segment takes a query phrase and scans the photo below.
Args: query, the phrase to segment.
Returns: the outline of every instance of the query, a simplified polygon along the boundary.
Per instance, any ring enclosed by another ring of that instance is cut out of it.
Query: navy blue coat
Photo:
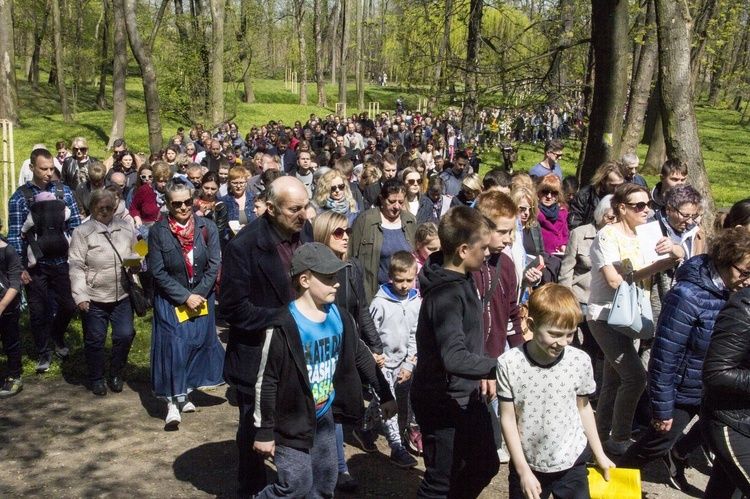
[[[728,289],[720,290],[712,280],[710,267],[714,267],[706,255],[699,255],[685,262],[677,271],[675,278],[677,283],[665,296],[649,363],[649,385],[654,419],[667,420],[672,418],[674,405],[699,406],[701,401],[703,363],[717,316],[729,298]]]
[[[292,299],[290,277],[285,270],[274,241],[270,217],[266,214],[248,224],[227,244],[223,255],[219,305],[219,316],[225,319],[229,326],[229,332],[224,369],[225,380],[240,391],[253,395],[260,362],[265,330],[269,325],[274,325],[274,319]],[[300,236],[302,243],[312,241],[310,224],[306,224]]]
[[[147,256],[148,268],[154,279],[155,292],[176,306],[182,305],[192,293],[206,298],[212,293],[218,274],[221,258],[218,230],[214,223],[201,217],[194,216],[195,226],[193,257],[193,282],[189,283],[185,260],[177,237],[170,231],[166,217],[155,223],[149,231],[148,245],[149,251]],[[203,227],[207,227],[208,245],[203,234]]]

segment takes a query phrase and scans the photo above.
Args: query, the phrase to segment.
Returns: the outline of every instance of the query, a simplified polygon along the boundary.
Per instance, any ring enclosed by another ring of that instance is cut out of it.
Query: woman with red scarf
[[[222,385],[224,351],[216,336],[214,305],[214,286],[218,275],[220,260],[219,234],[215,224],[193,214],[193,189],[183,180],[175,177],[166,184],[164,192],[169,214],[151,227],[148,242],[148,266],[153,276],[155,289],[151,355],[151,375],[154,391],[158,398],[167,402],[166,429],[176,427],[181,421],[181,412],[195,412],[195,405],[188,399],[189,392],[200,387]]]

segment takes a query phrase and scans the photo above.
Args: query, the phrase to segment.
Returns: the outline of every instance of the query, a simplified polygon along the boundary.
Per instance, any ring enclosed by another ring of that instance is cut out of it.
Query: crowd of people
[[[91,156],[84,137],[56,144],[56,156],[38,143],[21,169],[18,189],[10,199],[8,236],[0,242],[0,333],[8,365],[0,398],[16,396],[23,388],[19,323],[22,298],[27,305],[39,374],[49,371],[54,355],[64,361],[71,353],[64,335],[76,311],[81,315],[89,386],[95,397],[123,391],[129,352],[135,335],[134,314],[152,307],[151,380],[155,396],[164,403],[165,428],[174,430],[195,407],[191,392],[228,383],[237,391],[240,494],[250,497],[332,497],[334,489],[357,490],[344,455],[345,427],[365,452],[379,452],[375,441],[384,434],[395,466],[411,469],[423,455],[426,469],[416,497],[477,497],[508,461],[510,497],[588,497],[587,463],[595,462],[607,480],[613,466],[636,468],[658,458],[665,464],[672,487],[688,490],[684,469],[692,452],[702,447],[712,472],[705,498],[730,498],[736,489],[750,496],[749,404],[750,342],[744,339],[750,296],[750,199],[739,202],[710,229],[702,224],[708,205],[687,179],[689,164],[672,158],[663,164],[659,182],[649,190],[633,152],[599,166],[590,185],[581,187],[559,167],[565,146],[557,130],[545,135],[544,157],[526,173],[497,167],[481,175],[471,146],[460,139],[454,111],[443,114],[412,113],[315,117],[286,127],[282,121],[252,127],[243,139],[234,123],[223,123],[213,135],[199,125],[174,135],[163,152],[149,156],[131,153],[123,139],[114,142],[114,154],[102,162]],[[630,334],[609,322],[617,292],[630,284],[652,309],[654,332]],[[272,456],[279,474],[275,483],[267,483],[264,460]],[[216,335],[217,320],[227,323],[228,339],[225,349]],[[110,326],[112,349],[107,362],[105,344]],[[643,237],[647,223],[657,237]]]

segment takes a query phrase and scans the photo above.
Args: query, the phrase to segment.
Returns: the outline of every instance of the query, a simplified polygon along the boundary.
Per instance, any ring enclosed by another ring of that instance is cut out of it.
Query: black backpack
[[[67,257],[69,245],[66,233],[69,229],[69,221],[65,220],[64,186],[56,182],[55,186],[55,201],[35,203],[33,191],[24,185],[19,188],[25,199],[35,226],[27,233],[27,242],[37,260],[43,257],[48,258]]]

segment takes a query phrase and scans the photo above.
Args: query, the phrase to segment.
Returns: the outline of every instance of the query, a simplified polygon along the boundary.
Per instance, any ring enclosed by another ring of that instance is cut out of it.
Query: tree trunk
[[[307,61],[304,19],[305,15],[305,0],[293,0],[292,4],[294,13],[295,29],[298,38],[299,54],[299,77],[300,105],[307,105]]]
[[[339,25],[339,13],[338,9],[339,7],[338,3],[334,3],[334,5],[330,15],[328,24],[331,30],[330,35],[330,80],[331,84],[337,84],[337,70],[339,63],[340,48],[339,31],[338,29]]]
[[[180,41],[183,46],[188,43],[188,35],[187,30],[185,26],[183,0],[174,0],[175,19],[175,23],[178,31]]]
[[[136,12],[136,0],[123,0],[126,18],[125,22],[131,50],[137,61],[142,75],[147,122],[149,133],[149,146],[152,154],[161,151],[163,143],[162,128],[159,112],[160,108],[155,70],[150,53],[144,45],[137,23]]]
[[[103,21],[101,55],[100,75],[98,96],[97,99],[97,107],[103,110],[109,109],[106,98],[106,78],[109,64],[108,55],[109,25],[110,20],[109,9],[109,4],[108,0],[102,0],[103,16]]]
[[[17,85],[15,69],[14,36],[14,31],[12,15],[13,5],[11,0],[0,0],[0,59],[3,63],[0,69],[0,119],[5,119],[9,120],[15,124],[19,124],[18,109],[18,102]]]
[[[365,108],[364,89],[364,68],[363,51],[364,47],[363,36],[363,8],[364,8],[362,0],[354,0],[356,3],[356,20],[357,24],[356,33],[356,72],[357,108],[361,111]]]
[[[581,146],[576,171],[576,177],[580,178],[586,156],[586,152],[589,134],[589,128],[587,120],[593,101],[594,63],[594,49],[593,44],[589,43],[589,46],[586,69],[586,77],[583,89],[583,113],[585,126],[583,128],[581,135]]]
[[[224,10],[225,0],[210,0],[210,6],[212,22],[211,69],[212,78],[211,81],[211,123],[218,124],[224,120],[224,67],[223,63],[224,47]]]
[[[595,76],[593,102],[590,117],[590,127],[585,160],[581,173],[581,185],[588,184],[597,168],[604,162],[615,158],[619,155],[622,135],[622,119],[627,92],[627,79],[629,48],[629,12],[627,0],[592,0],[592,41],[595,52]]]
[[[559,0],[558,8],[559,14],[559,27],[557,35],[557,47],[567,46],[573,38],[573,33],[575,17],[575,4],[573,0]],[[564,87],[567,85],[567,65],[562,60],[565,51],[558,51],[553,54],[553,59],[550,70],[550,79],[554,100],[558,101],[564,99],[565,91]]]
[[[697,189],[708,202],[703,225],[709,232],[712,228],[715,210],[710,186],[703,161],[694,106],[691,79],[691,21],[687,2],[676,2],[672,0],[655,0],[659,46],[659,65],[661,89],[661,107],[667,156],[685,161],[688,165],[688,183]]]
[[[55,60],[56,79],[60,100],[61,112],[65,122],[71,122],[72,120],[68,104],[67,90],[65,86],[65,76],[63,58],[63,50],[61,38],[61,19],[60,4],[59,0],[52,0],[53,28],[53,33]]]
[[[35,90],[38,89],[39,79],[39,67],[41,52],[41,48],[44,36],[47,31],[47,26],[50,10],[50,6],[48,2],[45,2],[44,11],[41,21],[39,23],[35,7],[34,10],[34,47],[31,65],[28,76],[28,81],[32,83],[32,86]]]
[[[324,0],[314,0],[313,7],[313,30],[315,49],[315,68],[317,92],[318,97],[317,102],[317,106],[322,107],[327,107],[324,76],[323,57],[322,26],[321,25],[323,16],[322,11],[322,5]]]
[[[478,77],[477,73],[479,60],[479,39],[481,32],[483,12],[483,0],[470,0],[470,13],[467,40],[466,72],[464,76],[465,86],[465,94],[464,103],[462,111],[462,130],[464,137],[467,141],[474,136],[475,130],[475,121],[478,104]]]
[[[242,0],[241,5],[241,12],[240,29],[237,38],[237,42],[240,46],[240,62],[243,69],[243,84],[244,88],[243,99],[244,103],[255,103],[255,97],[252,85],[252,80],[250,71],[252,58],[252,52],[251,43],[248,38],[250,11],[249,0]]]
[[[152,54],[155,40],[157,34],[168,4],[170,0],[162,0],[160,7],[157,13],[151,33],[149,38],[148,45],[148,49]]]
[[[661,111],[658,106],[655,111],[653,120],[654,126],[653,132],[650,137],[649,144],[646,157],[643,164],[642,173],[657,175],[660,173],[662,165],[667,160]],[[661,101],[660,96],[655,95],[651,99],[655,99],[659,105]],[[654,89],[660,91],[658,86]]]
[[[703,55],[707,41],[710,22],[716,13],[718,0],[705,0],[700,7],[700,9],[696,12],[690,40],[693,44],[690,55],[691,67],[691,86],[695,88],[698,75],[699,63]]]
[[[635,152],[642,135],[644,119],[658,55],[658,46],[656,38],[654,0],[649,0],[645,21],[646,27],[645,43],[640,52],[640,58],[630,86],[630,94],[627,118],[624,126],[621,147],[622,152]]]
[[[341,47],[339,63],[339,81],[338,98],[339,102],[346,104],[347,100],[347,59],[350,34],[350,29],[349,10],[348,0],[341,0]]]
[[[114,38],[113,55],[113,76],[112,80],[113,92],[113,111],[112,126],[108,144],[106,150],[111,150],[115,140],[124,137],[126,118],[126,90],[127,62],[127,37],[124,0],[113,0],[113,34]]]
[[[451,24],[453,4],[453,0],[445,0],[445,9],[443,34],[438,53],[438,62],[435,66],[434,78],[437,85],[438,93],[440,93],[446,88],[447,84],[446,76],[448,63],[450,56],[450,40]]]

